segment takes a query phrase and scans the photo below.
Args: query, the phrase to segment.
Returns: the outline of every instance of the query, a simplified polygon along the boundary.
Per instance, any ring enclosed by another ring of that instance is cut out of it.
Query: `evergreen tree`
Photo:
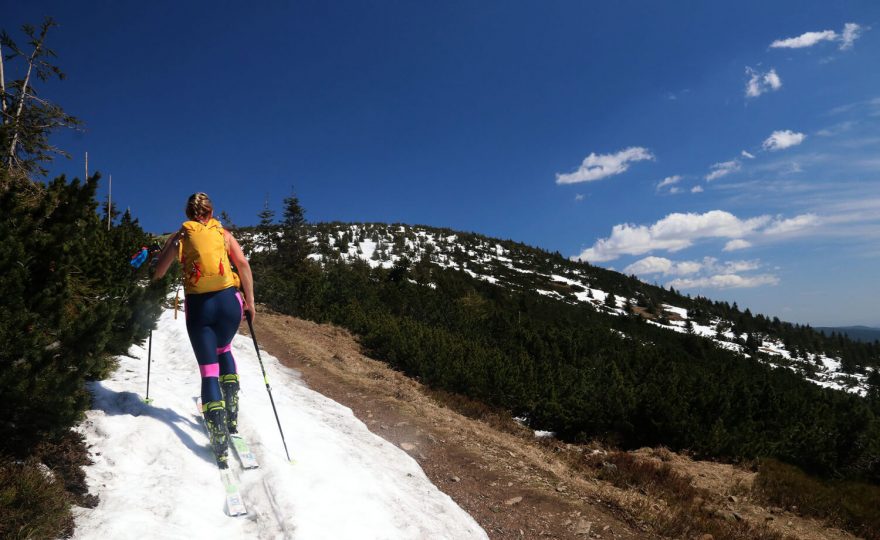
[[[297,197],[293,191],[284,200],[283,220],[281,224],[282,237],[279,242],[278,248],[281,263],[289,267],[301,266],[310,252],[310,248],[307,237],[305,213]]]
[[[39,96],[34,84],[36,80],[45,82],[54,77],[63,80],[65,76],[61,69],[49,61],[57,55],[46,43],[49,30],[58,25],[48,16],[38,28],[25,24],[22,29],[32,50],[23,50],[4,30],[0,35],[0,71],[6,79],[0,87],[0,110],[2,114],[0,125],[0,148],[3,152],[0,161],[8,174],[3,178],[4,184],[15,181],[27,186],[28,175],[35,174],[43,175],[47,172],[43,164],[53,159],[55,155],[68,155],[49,143],[49,135],[61,127],[75,127],[80,124],[79,120],[63,111],[61,107]]]
[[[266,198],[264,204],[263,210],[258,213],[259,221],[256,230],[260,237],[257,245],[264,249],[274,249],[276,246],[276,237],[274,224],[275,218],[275,212],[270,208],[268,198]]]

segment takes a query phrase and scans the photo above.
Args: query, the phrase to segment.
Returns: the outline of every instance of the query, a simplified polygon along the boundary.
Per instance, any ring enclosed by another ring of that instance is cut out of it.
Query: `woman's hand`
[[[255,318],[256,312],[253,301],[243,300],[243,315],[252,322]]]

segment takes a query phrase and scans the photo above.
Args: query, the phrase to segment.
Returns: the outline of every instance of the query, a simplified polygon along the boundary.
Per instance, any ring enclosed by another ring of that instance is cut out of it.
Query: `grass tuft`
[[[57,538],[69,536],[73,530],[73,521],[70,511],[70,499],[63,485],[45,465],[32,458],[25,461],[17,461],[7,458],[0,458],[0,538],[17,539]]]

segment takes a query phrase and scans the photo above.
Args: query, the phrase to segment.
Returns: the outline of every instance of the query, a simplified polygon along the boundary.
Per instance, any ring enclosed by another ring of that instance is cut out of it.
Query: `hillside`
[[[766,500],[755,487],[757,475],[750,467],[700,461],[660,448],[642,448],[626,454],[647,470],[672,471],[667,478],[660,473],[627,479],[628,485],[617,485],[605,475],[609,462],[620,460],[614,450],[597,444],[571,445],[534,433],[501,412],[430,388],[363,354],[363,347],[345,329],[263,311],[260,322],[261,344],[283,364],[296,370],[309,387],[349,407],[371,431],[399,446],[406,448],[433,482],[469,513],[493,539],[548,538],[706,538],[701,535],[710,534],[717,540],[735,538],[820,540],[849,540],[854,536]],[[693,499],[679,498],[668,490],[682,488],[680,481],[694,485]]]
[[[785,368],[820,386],[865,395],[868,389],[868,377],[880,367],[880,348],[825,335],[809,327],[784,323],[775,317],[751,314],[748,309],[742,312],[737,307],[699,297],[693,298],[602,268],[566,259],[560,255],[508,240],[493,239],[480,235],[430,227],[395,224],[361,224],[323,223],[309,226],[310,259],[321,262],[363,260],[372,267],[391,268],[404,263],[416,272],[428,265],[463,272],[474,278],[513,290],[538,292],[548,298],[572,305],[588,305],[601,314],[616,317],[637,315],[652,325],[677,333],[690,333],[707,338],[720,347],[761,361],[771,366]],[[268,235],[265,231],[241,230],[243,246],[248,253],[266,249]]]
[[[876,344],[860,344],[839,336],[828,338],[810,328],[786,323],[705,298],[691,298],[603,269],[582,264],[520,244],[451,231],[399,225],[322,224],[311,226],[298,224],[236,232],[250,254],[258,300],[280,313],[338,325],[356,334],[369,354],[428,386],[502,409],[534,430],[548,432],[571,444],[597,440],[625,449],[662,445],[704,458],[731,460],[775,458],[823,478],[840,478],[875,483],[880,481],[880,430]]]

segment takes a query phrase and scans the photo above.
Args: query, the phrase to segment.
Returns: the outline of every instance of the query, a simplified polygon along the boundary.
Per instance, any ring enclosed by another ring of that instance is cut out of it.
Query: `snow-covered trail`
[[[305,387],[295,371],[281,366],[275,358],[261,351],[293,462],[288,464],[251,339],[238,334],[233,341],[233,351],[242,379],[240,429],[262,464],[258,470],[240,471],[242,492],[250,514],[232,519],[225,514],[223,488],[203,429],[198,422],[193,398],[200,392],[199,371],[189,344],[182,315],[175,321],[171,310],[164,312],[153,335],[150,406],[142,402],[146,386],[146,347],[131,347],[131,357],[119,357],[119,367],[109,379],[92,384],[93,408],[79,429],[86,437],[95,464],[86,468],[90,490],[101,498],[96,509],[76,509],[76,538],[199,538],[394,539],[488,538],[475,521],[429,481],[415,460],[402,450],[370,432],[351,410]],[[255,325],[259,337],[259,316]]]

